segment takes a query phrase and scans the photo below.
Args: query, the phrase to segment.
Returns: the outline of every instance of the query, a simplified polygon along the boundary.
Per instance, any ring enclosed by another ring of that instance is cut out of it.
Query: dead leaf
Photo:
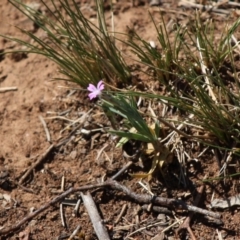
[[[230,197],[232,198],[224,199],[214,199],[209,206],[211,208],[218,208],[222,209],[229,208],[235,206],[239,206],[240,204],[240,194],[239,194],[235,196]]]

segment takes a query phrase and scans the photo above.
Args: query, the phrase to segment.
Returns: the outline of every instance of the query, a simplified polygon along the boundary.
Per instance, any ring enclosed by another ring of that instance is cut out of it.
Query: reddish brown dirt
[[[59,75],[56,65],[44,57],[33,54],[5,54],[0,60],[0,88],[17,86],[17,91],[0,93],[0,229],[5,229],[14,225],[28,215],[32,209],[36,210],[61,193],[61,180],[65,177],[65,190],[73,186],[77,187],[97,182],[104,177],[110,177],[129,161],[122,154],[120,150],[116,150],[109,135],[100,131],[84,137],[80,134],[74,134],[72,139],[50,153],[26,180],[23,184],[18,184],[24,174],[46,151],[52,143],[57,144],[67,137],[70,132],[59,133],[68,125],[64,119],[46,119],[55,116],[64,111],[70,109],[70,113],[61,116],[73,120],[77,119],[92,108],[92,113],[84,120],[84,128],[89,129],[96,129],[108,125],[107,120],[93,103],[88,100],[86,92],[77,91],[72,93],[73,84],[49,81]],[[167,220],[162,226],[151,226],[161,215],[153,211],[147,212],[140,209],[139,204],[124,195],[112,190],[99,190],[92,193],[112,239],[125,239],[127,235],[137,230],[140,231],[126,239],[153,239],[162,230],[188,214],[183,211],[178,211],[168,217],[164,216]],[[56,204],[24,224],[20,228],[2,236],[1,239],[67,239],[77,226],[81,226],[81,233],[74,239],[97,239],[85,208],[81,203],[78,216],[73,216],[73,206],[64,207],[64,213],[67,227],[62,227],[58,204]],[[119,1],[115,12],[116,32],[127,32],[131,27],[147,40],[156,40],[156,34],[147,11],[157,16],[159,9],[155,7],[150,8],[146,1],[134,1],[134,5],[129,1]],[[238,207],[218,212],[222,213],[224,225],[219,226],[208,221],[199,215],[193,218],[191,227],[197,239],[219,239],[217,231],[222,235],[223,239],[240,239],[239,222],[240,222]],[[18,32],[14,26],[16,25],[33,31],[34,25],[6,0],[0,0],[0,34],[15,36],[27,40],[27,37]],[[210,177],[214,177],[218,169],[217,161],[209,150],[199,159],[200,163],[195,169],[189,162],[189,169],[192,173],[191,180],[194,186],[198,186],[199,182],[206,174]],[[208,185],[204,191],[202,203],[198,206],[206,208],[214,191],[216,197],[229,197],[237,194],[239,190],[239,179],[230,180],[225,185],[218,184]],[[180,198],[191,204],[194,199],[191,195],[189,189],[183,189],[177,185],[168,187],[156,180],[153,184],[158,188],[154,192],[158,196]],[[165,15],[166,22],[173,18],[182,24],[188,21],[188,17],[195,13],[177,7],[175,1],[166,1],[161,7]],[[145,193],[131,176],[125,174],[118,180],[135,191]],[[0,51],[6,52],[13,49],[20,49],[18,44],[0,38]],[[177,224],[165,232],[165,236],[155,239],[177,239],[175,231],[179,225]],[[208,18],[212,17],[219,22],[219,32],[227,17],[204,13],[203,17]],[[51,142],[47,142],[45,132],[39,116],[45,117],[51,137]],[[115,222],[122,208],[126,204],[127,208],[119,222]],[[194,158],[202,149],[195,148],[191,152]],[[238,16],[237,12],[228,18],[233,22]],[[137,164],[128,171],[133,172],[139,169]],[[73,194],[67,198],[77,199],[79,195]],[[87,15],[91,16],[92,10],[90,4],[89,12],[85,9]],[[180,239],[190,239],[188,232]],[[82,1],[83,6],[88,6],[87,1]],[[104,146],[104,154],[98,155]],[[140,228],[150,225],[145,230]],[[5,199],[10,196],[9,202]],[[130,65],[132,60],[128,59]]]

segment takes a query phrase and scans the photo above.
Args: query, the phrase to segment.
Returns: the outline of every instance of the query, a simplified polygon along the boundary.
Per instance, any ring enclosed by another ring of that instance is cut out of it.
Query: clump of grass
[[[154,72],[154,77],[158,80],[162,81],[166,86],[174,74],[180,70],[178,61],[179,57],[179,53],[183,43],[179,40],[181,33],[181,29],[179,28],[176,33],[175,39],[173,44],[170,44],[170,42],[165,23],[162,16],[162,23],[158,27],[152,16],[150,15],[156,31],[158,40],[158,45],[159,43],[161,50],[158,49],[150,43],[146,41],[135,32],[132,33],[132,37],[127,43],[130,47],[132,51],[139,59],[142,64],[148,66],[150,70]]]
[[[162,100],[169,105],[176,107],[179,111],[179,115],[180,119],[188,121],[188,126],[195,126],[196,131],[201,128],[201,132],[209,133],[211,137],[215,138],[214,144],[231,149],[240,144],[239,135],[240,114],[239,101],[239,83],[234,64],[234,50],[237,45],[231,46],[231,40],[235,31],[239,26],[240,22],[239,20],[223,32],[220,39],[216,42],[214,37],[216,34],[213,22],[205,23],[201,22],[200,18],[197,14],[191,28],[177,28],[175,32],[175,41],[171,44],[164,22],[158,27],[152,18],[158,35],[158,41],[159,49],[153,47],[147,42],[135,33],[129,43],[135,53],[139,58],[142,64],[146,64],[150,69],[154,71],[154,76],[166,90],[164,97],[158,94],[152,95],[150,94],[134,93],[129,94],[134,95],[154,97]],[[228,67],[232,72],[232,76],[223,75],[222,71]]]
[[[13,37],[8,38],[23,45],[28,49],[25,52],[41,54],[57,63],[64,78],[58,78],[55,80],[65,80],[74,82],[85,88],[90,83],[95,83],[100,79],[104,78],[108,82],[113,84],[118,81],[124,83],[128,82],[131,77],[130,71],[115,44],[114,39],[108,32],[106,25],[102,1],[95,1],[98,15],[98,26],[94,25],[91,21],[84,17],[76,1],[60,0],[60,5],[56,6],[55,0],[51,0],[52,5],[51,7],[43,0],[41,1],[47,10],[49,16],[36,10],[31,8],[18,0],[10,0],[10,2],[30,19],[41,29],[47,34],[47,42],[31,32],[23,29],[18,29],[30,37],[35,42],[29,43]]]

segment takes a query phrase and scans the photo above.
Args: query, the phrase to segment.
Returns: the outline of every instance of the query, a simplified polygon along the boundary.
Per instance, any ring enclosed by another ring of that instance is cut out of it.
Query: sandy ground
[[[86,129],[92,124],[107,124],[104,116],[97,117],[98,111],[94,104],[88,101],[86,93],[79,91],[72,93],[73,84],[49,81],[59,75],[56,65],[41,55],[13,53],[0,56],[0,88],[17,87],[17,91],[0,92],[0,99],[0,230],[12,226],[29,214],[61,193],[61,185],[62,177],[65,176],[65,189],[95,182],[103,176],[111,176],[119,170],[128,160],[122,156],[121,151],[116,151],[113,144],[109,143],[109,136],[103,134],[91,136],[79,139],[79,135],[75,136],[74,140],[50,152],[23,183],[19,183],[26,172],[52,145],[58,143],[68,135],[59,133],[66,125],[66,121],[59,119],[50,120],[46,118],[57,116],[70,108],[70,115],[61,115],[67,118],[76,119],[93,107],[94,114],[85,119]],[[82,228],[76,239],[97,239],[85,209],[81,204],[78,216],[73,216],[73,207],[69,206],[64,208],[66,227],[62,226],[59,211],[59,205],[56,204],[29,221],[27,221],[19,228],[0,238],[3,239],[63,239],[71,234],[78,224]],[[139,205],[122,194],[112,190],[93,192],[94,198],[98,205],[112,239],[124,239],[128,234],[145,225],[153,223],[160,214],[138,210]],[[156,7],[150,7],[146,1],[135,1],[135,6],[129,1],[118,2],[115,16],[116,30],[122,32],[126,32],[130,29],[134,29],[148,41],[156,39],[156,34],[148,14],[148,9],[155,17],[160,10]],[[195,218],[193,222],[193,231],[197,239],[218,239],[216,228],[222,233],[223,239],[239,239],[239,210],[237,208],[222,212],[224,226],[213,225],[202,218]],[[34,28],[32,23],[6,0],[0,0],[0,33],[17,37],[31,41],[15,29],[15,25],[33,32]],[[187,17],[194,13],[177,7],[175,1],[167,1],[161,6],[164,10],[166,21],[177,20],[181,23],[187,22]],[[153,239],[164,227],[158,226],[143,230],[127,239]],[[0,38],[0,52],[22,48],[18,44]],[[217,164],[211,154],[207,154],[208,162],[203,164],[210,174],[215,172]],[[124,175],[121,180],[129,187],[139,190],[135,181],[129,175]],[[185,190],[172,189],[170,194],[163,186],[161,196],[170,197],[176,197]],[[39,116],[44,117],[51,135],[51,142],[47,141],[45,132]],[[219,28],[224,24],[225,18],[217,15],[203,14],[205,18],[212,17],[220,23]],[[106,156],[97,159],[97,153],[106,145],[105,152],[112,158],[110,162]],[[164,238],[155,239],[176,239],[174,232],[177,226],[167,232]],[[127,207],[123,217],[118,223],[114,222],[125,204]],[[130,227],[135,221],[137,212],[139,216],[139,227]],[[237,193],[236,187],[234,191],[228,189],[227,196]],[[210,195],[204,199],[204,207],[208,203]],[[69,198],[78,199],[78,194],[72,194]],[[168,223],[174,223],[176,219],[171,216]],[[187,215],[178,211],[177,218]],[[219,188],[219,195],[223,194],[225,190]],[[187,233],[181,239],[190,239]],[[42,32],[37,30],[36,35],[41,36]],[[83,6],[87,5],[87,1],[81,1]],[[86,9],[86,15],[92,15]],[[110,16],[108,11],[106,16]],[[207,188],[210,192],[212,188]],[[118,226],[120,230],[116,230]]]

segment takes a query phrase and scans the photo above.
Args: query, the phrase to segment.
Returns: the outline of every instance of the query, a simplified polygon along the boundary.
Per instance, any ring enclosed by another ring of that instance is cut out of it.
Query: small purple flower
[[[104,88],[104,84],[102,80],[98,82],[97,86],[96,88],[93,84],[89,84],[88,88],[86,89],[92,93],[88,94],[88,96],[90,99],[91,100],[99,96]]]

